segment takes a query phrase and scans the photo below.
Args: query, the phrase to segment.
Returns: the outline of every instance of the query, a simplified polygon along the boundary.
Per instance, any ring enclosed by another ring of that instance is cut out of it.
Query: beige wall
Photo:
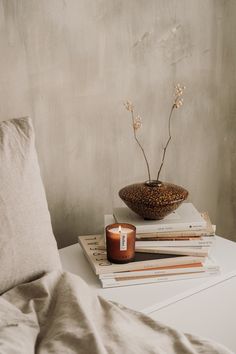
[[[199,210],[208,210],[211,218],[217,225],[219,234],[236,240],[236,152],[235,143],[236,121],[236,20],[236,1],[217,0],[18,0],[0,0],[0,119],[28,115],[32,116],[36,131],[38,151],[42,174],[46,189],[55,234],[60,247],[76,242],[76,235],[102,232],[103,214],[112,212],[112,207],[122,205],[117,194],[120,188],[127,184],[146,179],[146,173],[141,154],[133,140],[129,117],[121,104],[127,98],[132,99],[143,119],[141,139],[149,156],[153,178],[160,163],[162,150],[167,134],[167,119],[172,98],[172,88],[175,82],[183,82],[187,87],[184,106],[176,112],[173,122],[173,140],[167,153],[162,179],[182,185],[189,190],[191,200]]]

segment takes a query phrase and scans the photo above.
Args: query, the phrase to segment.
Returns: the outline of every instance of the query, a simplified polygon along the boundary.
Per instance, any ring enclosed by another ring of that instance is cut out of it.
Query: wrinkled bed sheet
[[[228,354],[233,353],[218,344],[197,337],[189,334],[184,334],[153,320],[147,316],[106,300],[95,295],[88,287],[82,279],[69,273],[52,272],[33,282],[20,285],[0,296],[0,354],[60,353],[67,354],[75,353],[98,354],[136,354],[143,353],[170,354],[177,353],[181,354],[212,353]]]

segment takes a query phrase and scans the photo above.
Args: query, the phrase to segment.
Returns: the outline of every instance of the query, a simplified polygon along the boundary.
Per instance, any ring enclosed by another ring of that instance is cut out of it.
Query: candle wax
[[[120,232],[123,233],[129,233],[134,231],[131,229],[122,227],[120,231],[119,232],[119,228],[115,228],[109,229],[109,232],[114,233],[115,233],[119,234]]]

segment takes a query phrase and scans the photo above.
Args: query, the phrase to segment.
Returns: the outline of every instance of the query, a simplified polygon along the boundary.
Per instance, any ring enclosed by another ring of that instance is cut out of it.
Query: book
[[[210,250],[210,246],[214,243],[205,244],[204,246],[200,245],[193,244],[191,248],[190,241],[185,241],[185,247],[179,243],[182,241],[168,241],[168,245],[164,246],[165,241],[135,241],[135,249],[137,253],[155,253],[168,254],[183,255],[196,256],[200,256],[204,257],[208,255]],[[102,251],[106,251],[105,237],[101,237],[98,242],[97,249]]]
[[[171,254],[182,255],[197,256],[201,256],[203,257],[208,255],[210,250],[210,245],[204,246],[200,246],[195,244],[191,247],[187,242],[189,241],[186,241],[186,245],[185,246],[179,245],[177,247],[176,243],[173,247],[170,242],[176,242],[174,241],[169,241],[167,246],[162,246],[164,245],[158,246],[155,243],[156,241],[151,242],[147,241],[136,241],[135,244],[135,248],[136,252],[141,253],[154,253]],[[105,239],[101,238],[97,246],[97,249],[104,251],[106,250]],[[153,245],[149,245],[150,242]]]
[[[182,203],[177,210],[168,215],[164,218],[160,220],[145,220],[133,212],[127,207],[115,208],[113,212],[114,219],[118,223],[129,223],[136,226],[136,232],[140,234],[157,232],[178,231],[201,230],[206,228],[207,224],[206,221],[193,205],[192,203]]]
[[[167,246],[174,247],[209,247],[213,245],[215,241],[215,236],[202,236],[204,237],[199,237],[179,238],[157,238],[159,239],[154,238],[153,240],[141,239],[140,241],[139,237],[136,241],[136,246],[141,247],[169,247]]]
[[[133,270],[144,269],[152,268],[160,266],[166,266],[182,264],[197,263],[204,261],[205,257],[195,256],[189,256],[172,254],[150,253],[145,253],[135,252],[135,258],[133,262],[122,264],[115,264],[108,262],[107,257],[106,250],[98,249],[102,239],[104,240],[104,235],[92,235],[90,236],[79,236],[78,241],[82,248],[84,253],[88,260],[92,268],[96,274]]]
[[[218,270],[212,271],[201,271],[197,272],[181,273],[177,274],[159,275],[143,276],[131,278],[127,279],[126,277],[122,278],[117,278],[99,279],[103,288],[120,287],[125,286],[146,284],[173,281],[191,279],[207,277],[214,275],[218,275],[219,271]]]
[[[219,271],[219,266],[209,257],[207,257],[205,261],[202,263],[194,263],[179,265],[169,266],[163,267],[159,267],[148,269],[142,269],[134,271],[118,272],[108,273],[104,274],[100,274],[99,277],[100,279],[115,278],[117,279],[121,277],[121,278],[125,277],[127,278],[131,277],[132,278],[140,276],[157,275],[162,275],[185,273],[204,271]]]
[[[202,212],[201,215],[204,219],[206,222],[206,226],[204,229],[200,230],[175,231],[156,232],[148,233],[140,233],[142,234],[137,233],[136,238],[140,240],[145,240],[166,239],[186,239],[198,237],[206,237],[204,236],[210,237],[215,236],[216,228],[216,226],[212,224],[208,214],[207,212]]]
[[[192,247],[194,248],[186,247],[155,247],[141,246],[135,245],[135,248],[136,252],[141,253],[153,253],[170,254],[181,255],[198,256],[207,257],[209,253],[209,247]]]
[[[136,233],[136,241],[161,241],[165,240],[166,241],[181,240],[185,241],[192,240],[199,240],[203,237],[208,237],[209,242],[214,241],[212,237],[215,236],[216,226],[211,223],[209,216],[207,212],[202,212],[201,215],[205,219],[206,223],[206,227],[204,229],[200,230],[175,231],[156,232],[146,233]],[[104,217],[104,231],[107,225],[115,223],[115,220],[113,214],[105,214]],[[105,237],[105,232],[104,235]]]

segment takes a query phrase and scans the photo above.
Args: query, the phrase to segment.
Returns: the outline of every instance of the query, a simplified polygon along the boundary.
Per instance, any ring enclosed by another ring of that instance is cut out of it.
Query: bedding
[[[77,276],[59,271],[49,273],[37,280],[19,285],[3,294],[0,298],[0,352],[8,354],[29,354],[34,353],[41,354],[56,353],[71,354],[75,353],[88,354],[175,354],[233,354],[228,350],[219,344],[188,334],[184,334],[153,320],[144,314],[133,311],[115,303],[109,302],[101,297],[95,295],[82,279]]]
[[[52,230],[51,222],[44,190],[41,179],[35,146],[34,131],[32,124],[31,119],[27,117],[0,122],[0,294],[16,285],[26,281],[38,278],[47,272],[61,268],[56,242]]]

